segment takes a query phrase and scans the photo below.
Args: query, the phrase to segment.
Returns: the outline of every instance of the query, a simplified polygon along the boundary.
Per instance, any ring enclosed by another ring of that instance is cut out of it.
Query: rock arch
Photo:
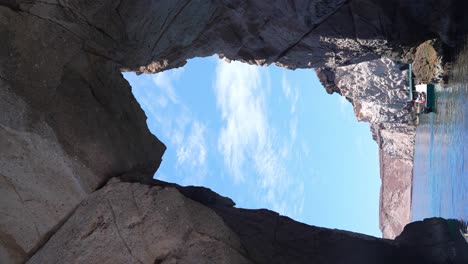
[[[0,259],[10,262],[21,262],[31,257],[87,203],[113,177],[121,176],[144,183],[149,181],[160,164],[165,145],[147,131],[144,114],[132,95],[128,84],[122,77],[119,71],[156,72],[183,65],[187,59],[218,54],[226,59],[261,65],[275,63],[288,69],[322,67],[330,69],[386,56],[392,58],[404,57],[417,44],[430,38],[440,38],[445,45],[452,45],[467,28],[466,18],[458,14],[463,1],[433,1],[430,6],[425,1],[341,0],[314,1],[286,0],[264,1],[216,0],[204,1],[199,0],[77,1],[33,1],[7,0],[0,2],[0,184],[2,190],[0,197]],[[382,246],[385,252],[399,252],[396,258],[401,258],[408,251],[398,249],[392,242],[384,241],[369,242],[368,238],[335,231],[316,229],[319,234],[330,233],[332,238],[313,237],[313,243],[329,242],[340,247],[346,245],[341,239],[368,244],[369,249]],[[291,244],[274,244],[274,255]],[[337,252],[332,250],[325,255],[316,254],[316,258],[328,258]],[[420,21],[421,16],[434,18]]]

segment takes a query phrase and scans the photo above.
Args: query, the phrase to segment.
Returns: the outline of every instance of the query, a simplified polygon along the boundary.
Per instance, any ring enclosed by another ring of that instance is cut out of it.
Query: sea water
[[[448,87],[436,87],[436,112],[426,115],[421,115],[419,125],[417,129],[414,162],[411,217],[413,221],[436,216],[451,218],[468,221],[468,62],[468,54],[465,50],[454,65]]]

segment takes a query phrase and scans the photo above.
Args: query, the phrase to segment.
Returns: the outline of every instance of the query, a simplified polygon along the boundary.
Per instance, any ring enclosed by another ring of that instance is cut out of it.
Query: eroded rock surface
[[[423,221],[417,221],[406,225],[403,231],[395,240],[399,243],[405,245],[414,245],[413,252],[424,254],[426,259],[430,260],[435,263],[466,263],[468,260],[468,244],[463,235],[459,235],[461,230],[466,230],[464,228],[465,224],[457,220],[451,219],[447,220],[440,218],[430,218]]]
[[[54,234],[47,244],[30,259],[27,263],[214,263],[252,263],[245,257],[246,253],[237,235],[227,227],[219,216],[208,208],[183,196],[174,188],[151,187],[135,183],[121,183],[117,180],[113,180],[103,188],[89,196],[77,209],[74,214],[63,226],[59,231]]]
[[[252,210],[238,209],[228,205],[215,203],[209,198],[205,200],[201,198],[196,202],[182,195],[177,189],[182,190],[187,187],[161,187],[156,184],[167,184],[156,180],[152,187],[136,183],[128,183],[113,179],[105,186],[85,199],[71,217],[27,263],[222,263],[394,263],[432,263],[433,257],[438,257],[436,263],[456,260],[453,264],[465,260],[458,255],[468,248],[468,244],[454,243],[444,220],[432,220],[435,225],[419,224],[408,227],[408,234],[404,233],[397,241],[385,240],[354,233],[305,225],[267,210]],[[208,189],[198,189],[191,192],[193,197],[213,197],[219,196]]]
[[[434,41],[430,40],[423,43],[417,47],[414,55],[413,66],[413,71],[416,79],[415,80],[416,83],[440,83],[444,79],[448,79],[447,72],[444,72],[444,67],[440,50],[439,43]]]
[[[386,58],[330,69],[324,68],[315,70],[328,93],[338,93],[348,99],[352,104],[358,121],[369,122],[373,136],[379,147],[380,174],[382,182],[380,193],[380,228],[385,238],[394,238],[402,232],[404,226],[410,222],[412,172],[415,137],[415,127],[412,122],[413,117],[408,99],[408,74],[402,64],[398,64]]]
[[[150,178],[159,165],[165,146],[149,132],[145,123],[146,117],[131,93],[130,87],[119,72],[119,67],[113,63],[84,51],[82,41],[55,22],[40,18],[27,12],[0,6],[0,190],[0,262],[5,263],[21,262],[36,250],[70,214],[81,201],[110,178],[131,170],[142,170]]]

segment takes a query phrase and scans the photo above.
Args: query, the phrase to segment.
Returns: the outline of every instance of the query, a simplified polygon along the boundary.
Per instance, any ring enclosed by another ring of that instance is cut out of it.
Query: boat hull
[[[436,105],[435,84],[428,84],[427,87],[427,93],[426,107],[431,107],[429,108],[435,109]]]

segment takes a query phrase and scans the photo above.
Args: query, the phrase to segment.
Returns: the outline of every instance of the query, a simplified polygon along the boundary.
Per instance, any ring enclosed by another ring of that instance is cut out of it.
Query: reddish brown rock
[[[405,225],[410,223],[412,178],[413,164],[405,160],[393,157],[384,151],[380,151],[380,167],[382,184],[380,191],[380,202],[379,225],[385,238],[394,238],[402,232]]]

